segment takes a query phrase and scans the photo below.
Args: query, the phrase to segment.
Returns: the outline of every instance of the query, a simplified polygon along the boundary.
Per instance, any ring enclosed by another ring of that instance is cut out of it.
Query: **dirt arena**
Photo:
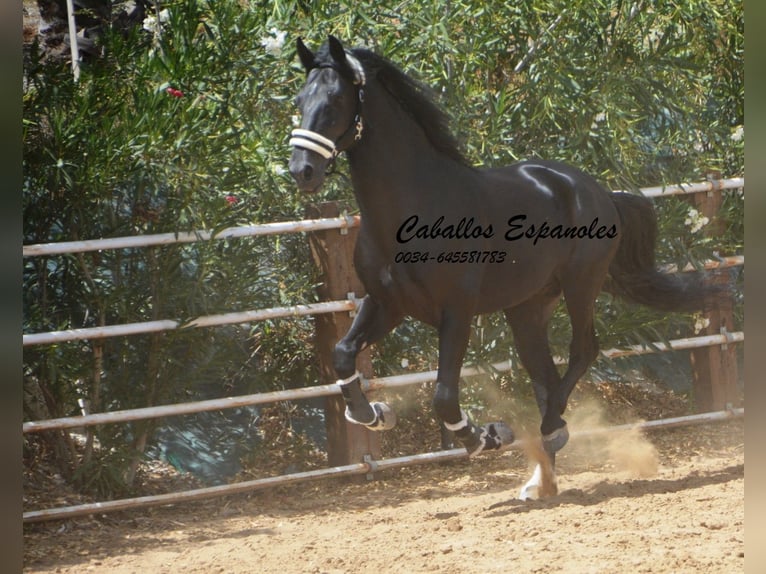
[[[737,421],[586,439],[574,439],[558,457],[559,495],[545,501],[521,502],[516,496],[529,475],[528,461],[519,451],[441,464],[386,471],[374,481],[362,484],[329,480],[171,507],[155,508],[25,526],[25,573],[109,572],[118,574],[171,573],[445,573],[538,572],[589,573],[641,572],[664,573],[741,572],[744,568],[744,421]]]

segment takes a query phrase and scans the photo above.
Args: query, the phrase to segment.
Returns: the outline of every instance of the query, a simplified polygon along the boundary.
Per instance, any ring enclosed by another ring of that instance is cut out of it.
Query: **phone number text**
[[[448,263],[503,263],[506,258],[506,251],[475,251],[446,251],[435,253],[424,251],[401,251],[397,252],[394,259],[395,263],[416,263],[425,262]]]

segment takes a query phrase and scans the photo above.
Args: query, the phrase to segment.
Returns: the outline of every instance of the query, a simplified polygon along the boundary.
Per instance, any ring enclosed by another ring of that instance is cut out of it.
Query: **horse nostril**
[[[312,178],[313,174],[313,167],[310,165],[306,165],[303,170],[302,176],[303,176],[304,181],[308,181]]]

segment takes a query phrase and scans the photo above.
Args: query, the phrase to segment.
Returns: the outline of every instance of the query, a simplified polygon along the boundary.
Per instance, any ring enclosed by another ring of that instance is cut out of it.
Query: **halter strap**
[[[311,130],[297,128],[292,130],[289,145],[316,152],[324,158],[329,159],[337,157],[342,150],[338,150],[335,142],[318,133]],[[354,77],[354,85],[358,86],[357,93],[357,112],[353,124],[339,137],[338,142],[344,139],[351,130],[355,128],[354,141],[360,141],[364,127],[361,112],[361,107],[364,100],[364,87],[366,83],[366,74],[360,61],[348,51],[346,51],[346,62],[352,70]],[[321,67],[334,67],[336,66],[318,66]]]
[[[289,141],[289,145],[313,151],[319,154],[326,159],[332,158],[336,157],[339,153],[333,141],[317,133],[310,130],[300,129],[294,129],[291,133],[291,138]]]

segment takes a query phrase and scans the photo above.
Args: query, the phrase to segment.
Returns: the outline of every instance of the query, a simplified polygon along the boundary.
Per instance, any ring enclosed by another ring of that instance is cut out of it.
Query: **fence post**
[[[739,393],[737,386],[738,374],[735,344],[715,345],[691,350],[690,358],[692,364],[695,405],[697,412],[716,411],[737,406]],[[723,200],[722,190],[714,187],[712,191],[691,194],[690,201],[701,216],[707,217],[709,221],[704,230],[705,234],[711,237],[720,236],[725,229],[726,222],[718,216]],[[733,295],[724,299],[717,304],[703,311],[703,316],[710,322],[699,335],[711,335],[724,334],[734,331],[733,320]],[[729,282],[729,272],[725,269],[712,273],[711,281],[724,285]],[[711,182],[716,182],[721,178],[713,172],[707,176]]]
[[[320,270],[322,282],[317,290],[324,301],[344,299],[351,293],[358,298],[364,296],[364,289],[356,274],[353,264],[353,254],[358,228],[317,231],[309,234],[309,242],[313,260]],[[368,430],[363,426],[349,423],[345,418],[345,404],[339,395],[326,398],[325,411],[325,421],[327,434],[328,462],[330,466],[339,466],[361,462],[366,454],[380,459],[381,451],[379,434]],[[315,315],[315,345],[319,360],[321,384],[332,384],[337,380],[332,361],[333,348],[339,339],[347,333],[353,319],[347,312]],[[336,217],[340,215],[340,208],[337,202],[329,202],[307,208],[307,217],[312,218]],[[364,376],[370,379],[373,375],[370,353],[368,348],[357,356],[357,367]]]

